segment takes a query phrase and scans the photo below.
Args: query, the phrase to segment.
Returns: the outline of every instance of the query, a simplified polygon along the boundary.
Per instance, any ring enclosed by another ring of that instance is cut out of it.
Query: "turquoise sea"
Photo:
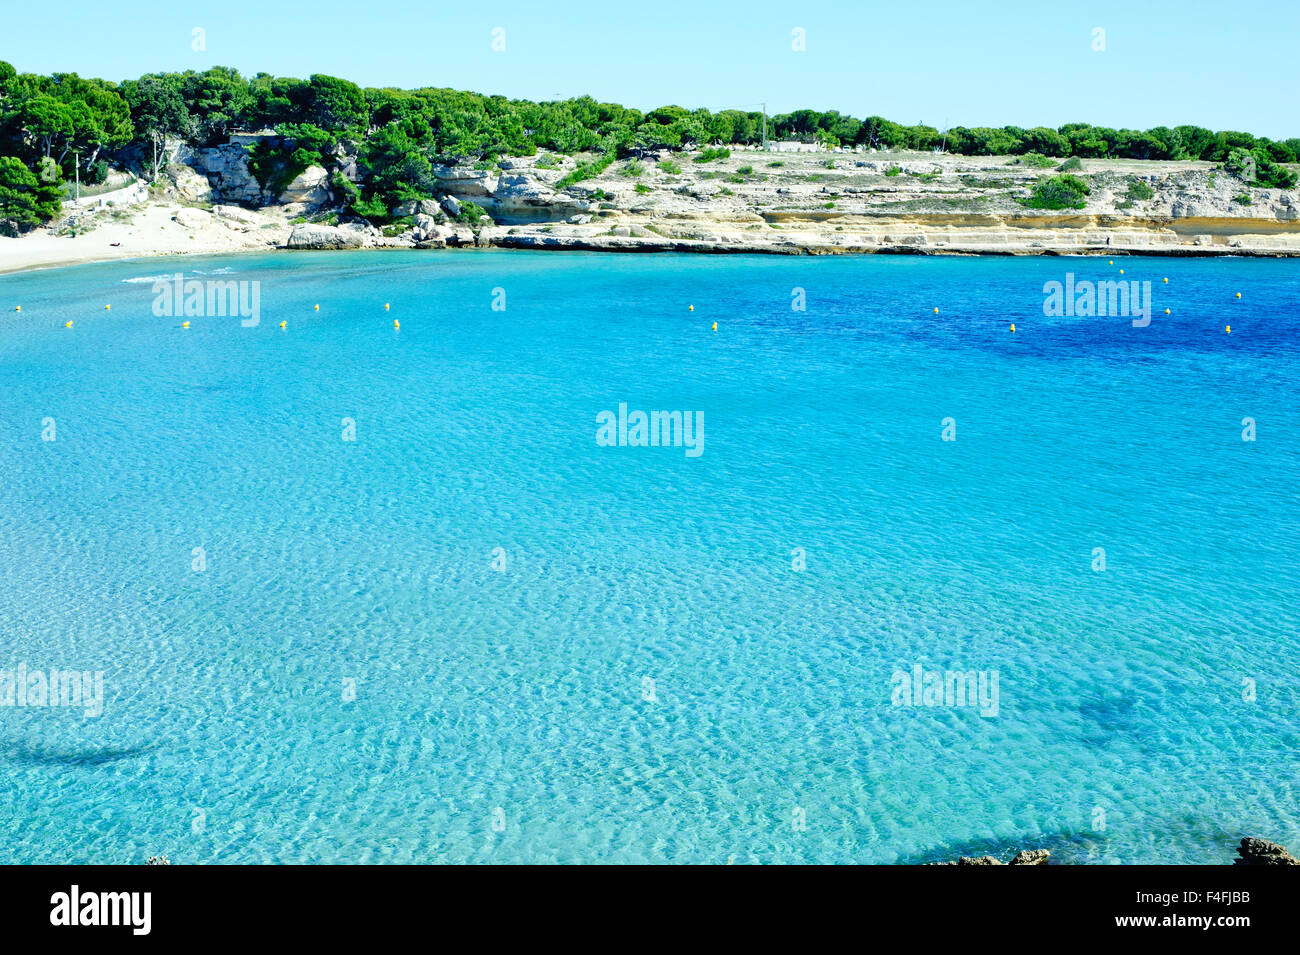
[[[103,671],[103,714],[68,706],[0,705],[0,862],[347,862],[898,863],[1044,846],[1061,862],[1226,863],[1243,835],[1300,845],[1300,262],[1238,259],[739,257],[484,252],[299,254],[130,261],[0,277],[0,669]],[[1044,282],[1119,278],[1152,282],[1155,309],[1148,328],[1121,317],[1044,317]],[[154,316],[154,276],[260,283],[260,319]],[[596,415],[620,407],[700,413],[704,450],[599,445]],[[997,715],[968,706],[896,705],[896,674],[916,668],[997,674]]]

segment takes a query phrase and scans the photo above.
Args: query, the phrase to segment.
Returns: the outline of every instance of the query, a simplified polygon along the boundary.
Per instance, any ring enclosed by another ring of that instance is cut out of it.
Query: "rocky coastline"
[[[702,153],[649,153],[612,162],[592,174],[594,156],[545,154],[486,163],[434,166],[432,196],[393,207],[386,223],[375,224],[341,210],[336,177],[359,178],[355,157],[339,146],[328,169],[312,165],[279,184],[260,184],[249,167],[250,148],[265,134],[244,134],[216,147],[172,146],[163,175],[151,185],[141,180],[67,208],[62,219],[21,239],[0,240],[0,271],[132,256],[282,250],[499,248],[584,251],[802,254],[1300,256],[1300,191],[1250,186],[1213,163],[1086,159],[1072,172],[1090,185],[1083,208],[1053,211],[1025,207],[1035,183],[1056,172],[1014,157],[979,157],[897,152],[785,152],[739,149],[701,163]]]

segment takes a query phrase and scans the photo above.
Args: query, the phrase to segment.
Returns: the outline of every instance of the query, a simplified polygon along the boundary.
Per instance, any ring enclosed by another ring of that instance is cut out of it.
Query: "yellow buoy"
[[[1168,284],[1169,279],[1166,277],[1162,280],[1164,284]]]
[[[394,320],[394,328],[400,328],[400,323],[398,320]]]
[[[712,325],[712,331],[716,331],[718,326],[716,322],[715,321]]]
[[[1121,268],[1119,271],[1119,274],[1124,274],[1124,269]]]
[[[694,310],[693,305],[688,305],[688,309],[689,311],[693,311]]]
[[[314,310],[317,311],[321,310],[320,309],[319,303],[314,306]]]
[[[1016,327],[1014,323],[1013,322],[1010,326],[1010,330],[1013,334],[1016,330]]]
[[[1236,293],[1236,299],[1241,299],[1242,296],[1240,292]]]
[[[390,310],[390,304],[386,302],[384,306],[385,310]]]
[[[16,306],[15,309],[16,312],[20,312],[21,310],[21,306]]]
[[[70,328],[74,325],[72,321],[69,321],[65,323],[65,328]]]
[[[287,327],[287,322],[283,321],[279,324],[279,327],[283,329]]]
[[[1113,265],[1113,260],[1108,260],[1108,265]]]
[[[105,310],[109,310],[111,309],[111,305],[106,304],[105,306]]]
[[[937,307],[936,306],[933,310],[934,313],[937,314],[939,313],[939,308]]]
[[[190,326],[190,322],[186,321],[187,322],[183,322],[181,327],[184,329],[188,329]]]
[[[1165,309],[1165,314],[1167,315],[1171,314],[1171,310],[1168,308]]]
[[[1225,326],[1225,333],[1231,334],[1231,329],[1230,325],[1226,325],[1228,326]]]

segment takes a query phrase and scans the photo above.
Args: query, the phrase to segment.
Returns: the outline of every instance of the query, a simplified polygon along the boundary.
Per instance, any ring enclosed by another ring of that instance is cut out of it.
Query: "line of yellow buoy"
[[[182,322],[181,328],[186,329],[190,328],[190,321]],[[384,303],[384,311],[391,311],[391,303]],[[279,327],[283,329],[287,328],[287,321],[279,322]],[[718,324],[715,320],[711,326],[713,331],[717,332]],[[395,329],[400,329],[400,322],[395,319],[393,325]],[[65,322],[65,328],[73,328],[73,321]],[[1013,322],[1009,327],[1012,333],[1016,333],[1016,327]],[[320,312],[320,305],[316,303],[313,307],[315,312]],[[1231,334],[1231,325],[1227,325],[1224,332]],[[1235,298],[1240,301],[1243,295],[1237,291]],[[933,314],[939,314],[939,307],[933,307]],[[690,303],[687,310],[694,312],[694,305]],[[1165,276],[1162,280],[1164,284],[1168,284],[1169,278]],[[111,304],[105,304],[105,310],[111,310]],[[21,312],[21,306],[15,306],[15,312]],[[1171,309],[1165,308],[1165,315],[1171,314]],[[1114,265],[1113,260],[1108,260],[1108,265]],[[1120,274],[1124,274],[1124,269],[1119,269]]]

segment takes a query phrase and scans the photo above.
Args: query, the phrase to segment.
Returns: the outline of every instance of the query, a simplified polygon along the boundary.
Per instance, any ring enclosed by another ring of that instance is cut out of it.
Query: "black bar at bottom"
[[[189,941],[336,945],[407,936],[449,930],[496,942],[506,938],[611,941],[611,928],[632,938],[684,940],[681,930],[722,942],[792,930],[809,941],[846,932],[862,941],[901,937],[942,944],[1027,938],[1022,932],[1041,933],[1040,940],[1086,940],[1099,937],[1183,940],[1195,934],[1220,945],[1293,936],[1300,867],[1197,866],[847,867],[668,871],[664,868],[563,868],[546,871],[524,867],[139,867],[11,867],[0,870],[0,920],[7,940],[137,943]]]

